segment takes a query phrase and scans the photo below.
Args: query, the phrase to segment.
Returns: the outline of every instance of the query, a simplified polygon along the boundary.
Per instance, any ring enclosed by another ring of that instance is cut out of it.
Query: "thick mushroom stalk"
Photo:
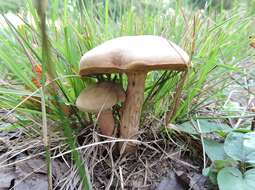
[[[144,86],[146,77],[146,73],[142,72],[138,72],[134,73],[129,73],[127,74],[128,78],[128,86],[126,94],[127,94],[126,99],[124,103],[123,112],[121,120],[120,135],[121,138],[130,139],[137,139],[137,137],[139,129],[140,118],[143,104],[144,96]],[[133,143],[129,143],[125,144],[121,143],[119,148],[121,148],[123,144],[125,147],[125,152],[131,153],[135,151],[137,146]]]
[[[115,124],[114,119],[112,114],[112,110],[106,110],[99,113],[98,120],[98,125],[100,130],[103,135],[109,136],[113,136],[115,127]]]

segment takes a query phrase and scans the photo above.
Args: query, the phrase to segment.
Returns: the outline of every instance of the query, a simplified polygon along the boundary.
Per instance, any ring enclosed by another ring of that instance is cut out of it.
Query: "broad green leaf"
[[[255,132],[246,133],[246,134],[234,132],[231,132],[227,137],[224,144],[224,149],[227,155],[236,160],[243,161],[241,162],[246,162],[254,164],[255,162]]]
[[[243,174],[236,168],[232,167],[228,167],[223,169],[218,173],[217,179],[219,187],[220,190],[234,190],[232,189],[239,190],[254,190],[255,188],[255,169],[248,170],[248,171]]]
[[[191,134],[209,133],[214,132],[221,131],[225,132],[229,132],[232,130],[228,125],[221,123],[211,122],[207,120],[203,119],[205,120],[198,120],[193,122],[189,121],[179,125],[176,125],[177,129],[177,130]]]
[[[238,164],[238,162],[231,159],[226,159],[224,160],[217,160],[213,161],[211,165],[209,165],[211,166],[206,168],[202,171],[204,176],[208,176],[211,182],[216,185],[217,183],[217,175],[219,172],[220,171],[224,168],[229,167],[236,167]]]
[[[209,157],[211,161],[220,160],[224,160],[226,157],[227,156],[224,151],[224,145],[223,143],[219,143],[215,141],[207,139],[204,139],[204,145],[205,151],[208,157]]]

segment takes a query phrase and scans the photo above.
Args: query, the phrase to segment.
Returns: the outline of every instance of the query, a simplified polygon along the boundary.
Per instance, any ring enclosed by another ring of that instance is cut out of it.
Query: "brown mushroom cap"
[[[159,36],[147,35],[143,36],[126,36],[117,38],[107,41],[84,54],[80,62],[80,74],[83,75],[96,74],[109,73],[113,73],[117,72],[121,73],[125,73],[137,71],[145,71],[165,69],[174,70],[183,70],[187,69],[188,65],[189,57],[182,49],[173,42],[169,42],[165,39]]]
[[[90,86],[82,91],[78,97],[76,101],[76,106],[77,106],[79,110],[86,112],[92,112],[94,113],[102,111],[109,109],[113,106],[119,102],[123,102],[125,99],[125,92],[123,88],[114,83],[110,82],[102,82],[97,84]]]

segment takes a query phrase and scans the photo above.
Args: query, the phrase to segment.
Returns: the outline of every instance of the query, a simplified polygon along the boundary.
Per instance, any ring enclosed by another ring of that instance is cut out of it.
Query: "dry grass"
[[[140,145],[135,155],[119,155],[116,146],[120,139],[107,138],[97,133],[96,129],[89,126],[81,131],[77,137],[77,141],[79,145],[77,148],[82,156],[83,162],[87,162],[88,169],[94,189],[154,189],[159,182],[165,176],[171,171],[196,172],[200,171],[200,165],[202,162],[202,158],[200,155],[201,148],[200,144],[189,137],[182,134],[172,134],[170,140],[161,132],[162,122],[154,117],[146,121],[146,125],[140,132],[138,140],[132,140]],[[44,152],[43,144],[40,136],[29,138],[19,134],[17,138],[11,139],[3,138],[1,141],[5,143],[0,146],[5,146],[5,150],[0,159],[1,160],[0,167],[5,168],[21,164],[30,160],[39,159],[43,158]],[[60,189],[82,189],[78,173],[74,165],[72,164],[68,147],[61,138],[57,138],[58,134],[52,135],[51,144],[52,162],[58,161],[66,166],[61,168],[66,171],[61,177],[57,176],[59,181],[53,180],[55,185],[54,189],[61,184]],[[193,150],[189,150],[189,147],[196,147],[195,144],[199,147],[195,155]]]

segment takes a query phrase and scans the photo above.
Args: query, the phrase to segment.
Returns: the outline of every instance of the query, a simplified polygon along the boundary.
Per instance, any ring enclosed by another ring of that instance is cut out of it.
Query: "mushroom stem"
[[[124,103],[123,112],[121,120],[120,135],[121,138],[133,139],[137,138],[140,120],[141,113],[144,99],[144,85],[146,77],[146,73],[144,72],[137,72],[135,73],[129,73],[127,74],[128,78],[128,82],[127,95],[126,99]],[[136,149],[136,145],[132,143],[127,143],[124,152],[129,153],[134,152]],[[120,148],[119,146],[120,150],[123,144],[123,143],[120,143]]]
[[[100,113],[99,114],[98,119],[98,123],[100,130],[103,135],[109,136],[113,136],[114,132],[114,119],[112,114],[112,110],[108,109],[110,110],[105,110]]]

